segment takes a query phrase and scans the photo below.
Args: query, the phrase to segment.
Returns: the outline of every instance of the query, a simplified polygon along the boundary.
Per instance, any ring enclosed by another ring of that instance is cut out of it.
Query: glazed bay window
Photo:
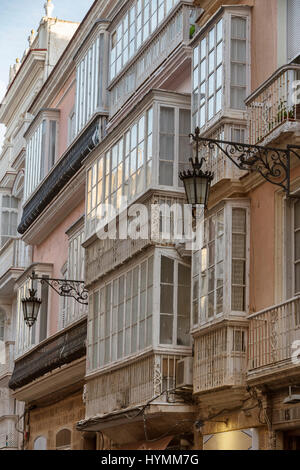
[[[55,163],[57,156],[57,145],[59,121],[59,110],[53,109],[50,109],[41,111],[25,133],[26,143],[26,156],[25,171],[24,194],[24,201],[27,200],[43,179],[49,172]]]
[[[101,208],[101,204],[110,204],[116,209],[120,209],[121,199],[122,196],[127,197],[130,202],[145,190],[152,180],[152,145],[153,123],[153,110],[152,107],[143,113],[113,146],[103,155],[101,155],[97,162],[88,170],[87,181],[87,237],[96,229],[97,223],[103,215]]]
[[[93,43],[86,48],[76,59],[77,64],[76,73],[76,89],[75,124],[75,136],[79,133],[96,112],[106,111],[106,83],[104,70],[107,64],[108,33],[103,32],[94,39]],[[101,28],[101,24],[97,27]]]
[[[191,284],[191,271],[190,266],[180,262],[170,257],[161,255],[160,286],[160,338],[159,342],[163,345],[168,344],[175,346],[179,345],[186,346],[190,346],[190,306]]]
[[[10,195],[0,194],[0,248],[12,237],[16,237],[17,233],[18,209],[18,199]]]
[[[153,266],[154,258],[151,256],[136,266],[110,282],[98,290],[90,297],[89,326],[89,363],[90,369],[96,369],[139,352],[152,345],[153,311]]]
[[[221,112],[226,113],[233,110],[242,111],[246,108],[244,102],[249,90],[249,14],[242,8],[225,8],[222,17],[218,16],[214,24],[210,23],[197,41],[194,48],[193,61],[193,89],[192,98],[193,120],[193,130],[197,125],[204,131],[220,116]]]
[[[122,195],[126,198],[129,205],[135,201],[150,188],[159,185],[165,189],[174,188],[181,191],[182,183],[178,177],[179,172],[187,167],[192,150],[189,139],[191,114],[188,105],[167,105],[154,101],[152,105],[139,115],[130,126],[124,127],[124,131],[120,131],[118,140],[109,145],[87,171],[86,237],[90,236],[96,230],[97,224],[103,215],[103,204],[111,204],[116,210],[120,209]],[[180,96],[176,97],[186,103],[186,97]],[[169,102],[165,98],[164,102]]]
[[[203,223],[201,248],[194,254],[193,261],[193,306],[192,323],[194,327],[226,314],[243,316],[247,313],[248,297],[247,289],[248,267],[249,258],[248,256],[249,210],[247,202],[236,202],[227,202],[223,207],[206,217]]]
[[[190,121],[191,117],[190,110],[171,107],[161,106],[160,108],[159,135],[159,184],[165,186],[182,186],[182,182],[179,180],[178,173],[186,168],[189,158],[191,155],[191,149],[189,136],[190,132]]]
[[[108,279],[106,283],[94,291],[90,297],[89,306],[88,351],[89,371],[104,368],[117,361],[132,357],[155,348],[188,350],[190,346],[190,311],[191,275],[190,266],[181,260],[174,250],[156,250],[154,255],[148,255],[116,275]]]
[[[178,0],[136,0],[123,17],[116,28],[111,35],[110,68],[110,80],[113,80],[120,72],[130,59],[134,56],[141,46],[157,28],[172,9],[178,2]]]

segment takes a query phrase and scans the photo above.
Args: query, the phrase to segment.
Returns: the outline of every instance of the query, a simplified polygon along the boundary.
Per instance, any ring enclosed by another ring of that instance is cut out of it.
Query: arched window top
[[[39,436],[41,437],[36,438],[34,442],[34,450],[47,450],[47,441],[46,437],[43,436]]]
[[[59,450],[67,450],[71,449],[71,431],[68,429],[63,429],[59,431],[56,436],[56,449]]]

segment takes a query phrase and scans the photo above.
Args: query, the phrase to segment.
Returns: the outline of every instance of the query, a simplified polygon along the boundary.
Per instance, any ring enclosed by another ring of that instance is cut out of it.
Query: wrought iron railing
[[[248,354],[248,370],[250,371],[280,363],[292,362],[292,355],[294,342],[300,340],[300,297],[297,297],[275,306],[269,308],[250,316],[249,331]]]
[[[296,100],[296,82],[300,77],[300,65],[294,64],[282,67],[277,71],[253,93],[246,99],[246,104],[249,111],[249,144],[256,144],[262,142],[267,136],[273,132],[284,123],[289,122],[294,122],[300,119],[300,106]]]

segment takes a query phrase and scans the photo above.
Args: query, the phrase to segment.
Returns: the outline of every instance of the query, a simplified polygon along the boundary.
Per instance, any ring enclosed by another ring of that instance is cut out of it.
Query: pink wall
[[[251,89],[253,91],[267,79],[277,68],[277,13],[277,0],[254,0],[254,6],[252,10],[252,21],[251,42],[252,46],[251,57],[252,79]],[[249,4],[248,0],[244,0],[240,3]]]
[[[59,159],[68,147],[68,133],[69,117],[74,107],[75,103],[76,86],[75,85],[75,71],[60,91],[51,104],[50,108],[56,108],[60,109],[60,120],[58,142],[58,148],[57,159]]]
[[[51,263],[54,265],[53,270],[52,277],[57,278],[62,278],[61,270],[68,257],[68,238],[65,233],[67,229],[83,215],[85,210],[85,205],[83,200],[73,212],[66,217],[64,221],[51,232],[46,240],[38,246],[34,246],[33,253],[33,262],[47,263]],[[58,321],[59,303],[60,296],[51,290],[50,295],[50,309],[48,313],[50,319],[48,335],[54,334],[57,330]]]
[[[275,210],[275,194],[278,190],[278,187],[270,183],[266,182],[250,192],[249,196],[251,200],[250,245],[250,313],[259,311],[275,304],[275,291],[276,287],[275,282],[275,258],[276,254],[275,247],[275,239],[282,227],[276,227]],[[300,166],[291,172],[291,182],[300,176]]]

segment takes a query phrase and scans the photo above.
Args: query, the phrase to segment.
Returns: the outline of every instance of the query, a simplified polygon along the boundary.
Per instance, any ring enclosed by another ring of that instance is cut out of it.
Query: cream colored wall
[[[55,404],[38,408],[30,412],[30,438],[27,449],[32,450],[36,439],[41,436],[45,437],[47,440],[47,450],[56,450],[56,434],[63,429],[69,429],[71,432],[71,446],[72,450],[81,450],[83,447],[83,443],[82,434],[76,430],[76,423],[84,418],[84,405],[82,401],[82,391],[77,394],[72,395],[63,400],[62,400]]]
[[[203,450],[217,450],[221,451],[232,450],[249,450],[252,446],[252,432],[249,430],[245,431],[234,431],[216,434],[209,436],[204,436],[203,443]]]

